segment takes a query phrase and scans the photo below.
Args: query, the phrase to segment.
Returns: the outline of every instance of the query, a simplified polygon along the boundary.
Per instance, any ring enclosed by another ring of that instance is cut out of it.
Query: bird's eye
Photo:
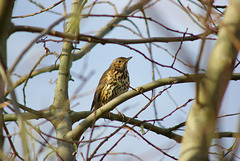
[[[123,61],[119,60],[118,63],[121,63]]]

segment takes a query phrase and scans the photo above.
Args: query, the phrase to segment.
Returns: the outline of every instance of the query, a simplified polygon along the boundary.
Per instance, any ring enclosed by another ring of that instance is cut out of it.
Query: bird
[[[110,66],[103,74],[96,89],[93,100],[91,108],[91,110],[96,110],[110,101],[116,97],[128,91],[130,82],[129,78],[129,74],[127,68],[128,61],[133,57],[124,58],[126,57],[120,57],[113,60],[113,61]]]

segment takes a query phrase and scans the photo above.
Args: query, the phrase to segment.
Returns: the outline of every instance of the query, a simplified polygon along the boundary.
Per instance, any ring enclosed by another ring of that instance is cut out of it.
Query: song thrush
[[[91,110],[95,110],[99,108],[121,94],[127,92],[129,88],[129,76],[127,68],[127,64],[128,62],[132,57],[127,58],[123,57],[118,57],[120,58],[115,59],[110,66],[104,73],[101,78],[97,87],[92,104]]]

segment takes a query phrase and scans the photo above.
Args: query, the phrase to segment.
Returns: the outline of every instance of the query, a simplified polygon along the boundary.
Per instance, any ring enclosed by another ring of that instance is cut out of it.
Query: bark
[[[239,50],[240,30],[240,0],[231,0],[229,4],[225,13],[224,18],[220,26],[217,42],[212,52],[209,60],[207,69],[206,74],[201,83],[198,96],[199,96],[195,102],[189,114],[186,126],[185,134],[183,140],[180,157],[180,161],[201,161],[208,160],[208,152],[212,139],[214,136],[216,124],[216,118],[225,92],[229,81],[231,77],[235,61]]]
[[[61,55],[60,59],[59,72],[57,83],[55,91],[54,101],[51,107],[50,107],[54,112],[56,117],[52,120],[51,121],[55,127],[56,133],[57,138],[62,139],[57,141],[58,149],[57,147],[57,152],[58,160],[65,160],[63,161],[75,160],[74,153],[75,151],[74,144],[66,139],[65,136],[68,132],[72,130],[72,121],[70,116],[68,113],[70,110],[70,106],[68,94],[68,83],[70,79],[70,70],[72,61],[71,57],[72,49],[73,49],[71,41],[64,41]],[[74,0],[72,4],[71,14],[72,14],[71,18],[69,19],[67,28],[66,33],[72,34],[76,34],[76,39],[79,33],[79,28],[80,16],[83,4],[83,0]]]

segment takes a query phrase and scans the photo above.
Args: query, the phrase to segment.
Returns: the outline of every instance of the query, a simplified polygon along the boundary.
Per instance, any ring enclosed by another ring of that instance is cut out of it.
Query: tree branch
[[[142,93],[152,90],[161,86],[167,85],[170,84],[177,84],[181,83],[194,82],[197,80],[201,80],[204,76],[203,74],[198,74],[200,75],[187,75],[183,76],[166,78],[160,79],[138,87],[134,90],[129,91],[119,96],[106,104],[91,114],[74,129],[67,134],[67,137],[72,139],[75,140],[79,140],[79,139],[86,129],[91,126],[93,121],[98,119],[115,108],[115,107],[129,99]],[[234,79],[237,77],[240,79],[240,74],[237,74]]]
[[[6,77],[7,67],[7,40],[9,35],[8,34],[12,26],[9,24],[11,24],[11,20],[12,12],[14,5],[14,0],[8,1],[10,0],[1,0],[0,3],[0,104],[4,102],[5,97],[4,95],[4,91],[6,87],[5,82],[6,84],[8,83],[4,77]],[[4,155],[4,142],[3,129],[4,125],[3,110],[4,109],[0,108],[0,153],[0,161],[1,161],[5,160]],[[24,152],[26,152],[25,150],[24,148]],[[22,123],[21,121],[20,124]]]
[[[27,74],[23,76],[21,76],[19,80],[16,81],[13,85],[13,89],[14,89],[20,85],[24,82],[29,78],[33,78],[33,77],[38,75],[41,74],[48,72],[53,72],[51,71],[58,70],[59,68],[59,64],[55,65],[53,65],[46,67],[41,68],[36,70],[31,73],[31,75]],[[5,95],[6,97],[9,93],[9,91],[7,88],[5,91]]]
[[[11,74],[12,73],[19,62],[25,54],[32,46],[37,40],[44,36],[49,32],[51,31],[51,29],[57,25],[62,21],[71,16],[73,14],[69,14],[69,15],[64,16],[59,19],[52,24],[46,29],[44,29],[41,33],[41,34],[36,37],[29,43],[27,47],[24,48],[24,49],[20,54],[13,64],[9,70]]]
[[[198,78],[199,79],[202,79],[204,76],[204,74],[198,74],[198,76],[194,75],[185,76],[173,77],[172,76],[171,81],[167,80],[171,78],[169,78],[159,79],[154,82],[148,83],[154,85],[152,88],[150,85],[149,89],[150,88],[149,90],[159,87],[164,86],[163,84],[167,85],[171,84],[171,82],[179,83],[196,82]],[[25,116],[22,116],[27,120],[32,119],[36,119],[43,118],[45,117],[41,116],[41,112],[39,111],[35,111],[37,110],[31,111],[34,110],[30,108],[20,104],[17,104],[20,108],[24,110],[30,112],[21,114]],[[78,121],[87,117],[91,112],[83,111],[81,112],[73,112],[71,115],[73,124],[74,123]],[[17,121],[16,114],[5,114],[4,117],[4,121]],[[240,73],[234,73],[231,79],[235,81],[240,80]],[[41,111],[48,115],[52,114],[48,111],[43,110],[45,111]],[[39,73],[36,71],[35,71],[36,73],[33,72],[31,76],[32,76]],[[148,84],[146,84],[142,86],[146,86]],[[105,115],[101,116],[105,118]],[[137,88],[140,88],[141,90],[141,86]],[[181,81],[181,82],[178,81],[182,80]],[[27,74],[26,77],[28,76]],[[164,82],[165,80],[165,84]]]
[[[57,138],[64,139],[67,132],[68,133],[71,129],[72,131],[72,123],[71,118],[68,113],[70,110],[70,103],[68,93],[68,85],[70,77],[70,70],[72,63],[72,54],[73,44],[66,39],[68,41],[64,41],[61,54],[60,57],[59,72],[57,81],[53,103],[50,107],[50,110],[54,111],[55,115],[54,119],[51,119],[51,123],[54,125],[56,133]],[[74,0],[72,3],[71,12],[70,12],[72,16],[70,18],[67,26],[66,33],[72,34],[77,36],[79,33],[79,26],[82,9],[87,1],[79,0]],[[57,140],[57,146],[58,144],[57,152],[59,160],[63,159],[64,161],[67,160],[76,160],[76,159],[73,154],[74,154],[75,150],[74,145],[73,143],[65,142],[66,141]]]
[[[186,126],[186,129],[181,150],[180,161],[194,160],[195,161],[203,161],[208,160],[208,150],[215,132],[217,115],[224,95],[228,85],[229,80],[231,79],[232,73],[237,55],[240,48],[238,44],[240,40],[240,16],[239,12],[240,8],[240,0],[231,0],[229,4],[225,13],[223,21],[220,23],[220,27],[216,44],[211,54],[209,61],[207,70],[206,75],[201,82],[197,96],[196,100],[189,114]],[[211,4],[207,6],[211,8]]]
[[[48,35],[57,37],[62,38],[67,38],[71,40],[85,41],[86,42],[92,43],[111,44],[137,44],[155,42],[167,42],[165,43],[171,42],[190,41],[192,41],[197,40],[202,38],[203,34],[193,35],[194,36],[176,37],[155,37],[139,39],[125,39],[105,38],[100,38],[100,37],[83,34],[79,34],[77,38],[76,35],[67,33],[60,32],[58,31],[52,30],[48,32]],[[35,33],[40,33],[45,30],[44,28],[29,26],[15,26],[13,32],[21,32],[23,31]],[[46,41],[47,40],[42,40],[42,41]],[[50,40],[48,41],[52,41],[54,40]],[[37,42],[41,42],[41,40],[40,41]]]
[[[95,36],[101,38],[103,37],[113,29],[115,25],[122,21],[123,20],[127,18],[125,17],[115,17],[107,24],[101,29],[97,32]],[[124,9],[123,11],[120,15],[126,16],[135,11],[139,9],[141,9],[147,4],[151,1],[149,0],[140,0],[139,2],[131,6]],[[97,43],[88,43],[82,47],[81,50],[81,51],[76,52],[73,56],[73,58],[74,60],[79,59],[89,52],[96,44]]]

